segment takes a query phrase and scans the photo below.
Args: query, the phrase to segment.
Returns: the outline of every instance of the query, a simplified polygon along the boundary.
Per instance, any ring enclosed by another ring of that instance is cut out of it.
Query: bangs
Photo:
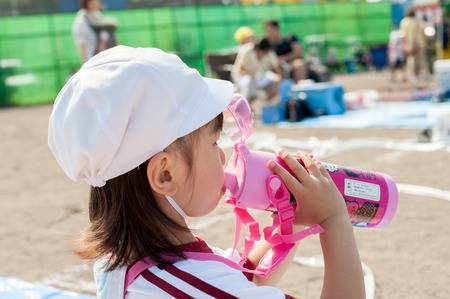
[[[223,113],[221,113],[204,126],[209,127],[212,133],[216,133],[222,131],[223,127]]]

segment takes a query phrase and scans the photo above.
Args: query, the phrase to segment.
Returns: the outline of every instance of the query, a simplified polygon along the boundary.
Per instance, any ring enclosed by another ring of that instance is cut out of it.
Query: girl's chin
[[[213,211],[219,204],[222,199],[225,192],[223,192],[221,191],[220,193],[214,201],[211,201],[211,203],[209,207],[209,211],[206,213],[209,213]]]
[[[220,202],[223,196],[223,195],[222,191],[218,197],[213,200],[209,201],[207,205],[203,205],[201,211],[199,208],[197,211],[192,217],[200,217],[205,216],[212,212],[212,211],[216,209],[216,208]]]

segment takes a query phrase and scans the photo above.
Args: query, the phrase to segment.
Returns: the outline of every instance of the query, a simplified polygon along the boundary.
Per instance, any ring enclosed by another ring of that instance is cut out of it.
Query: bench
[[[232,53],[228,52],[229,53],[206,53],[205,57],[207,64],[208,69],[207,70],[209,74],[214,76],[220,79],[225,80],[231,81],[231,73],[233,65],[237,55],[237,53],[233,52]]]

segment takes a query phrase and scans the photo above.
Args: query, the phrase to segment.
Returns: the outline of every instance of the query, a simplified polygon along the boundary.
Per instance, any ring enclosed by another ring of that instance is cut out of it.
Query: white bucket
[[[446,143],[450,144],[450,107],[435,107],[437,108],[430,109],[427,114],[427,117],[433,121],[434,125],[432,131],[432,141],[442,141]]]
[[[450,90],[450,59],[446,59],[448,60],[436,60],[434,64],[434,71],[436,78],[436,80],[439,86],[444,92],[448,90]]]

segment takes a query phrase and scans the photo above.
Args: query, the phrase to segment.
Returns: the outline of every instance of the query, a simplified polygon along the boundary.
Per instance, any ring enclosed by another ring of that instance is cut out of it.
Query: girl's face
[[[90,2],[89,0],[87,7],[89,11],[98,11],[102,9],[102,4],[101,0],[91,0]]]
[[[194,217],[202,216],[212,211],[217,205],[219,201],[224,194],[225,190],[224,185],[224,176],[225,154],[223,150],[216,144],[220,136],[220,131],[214,132],[212,128],[207,126],[201,129],[193,148],[194,156],[192,168],[187,170],[190,176],[179,190],[181,202],[180,203],[187,215]]]

